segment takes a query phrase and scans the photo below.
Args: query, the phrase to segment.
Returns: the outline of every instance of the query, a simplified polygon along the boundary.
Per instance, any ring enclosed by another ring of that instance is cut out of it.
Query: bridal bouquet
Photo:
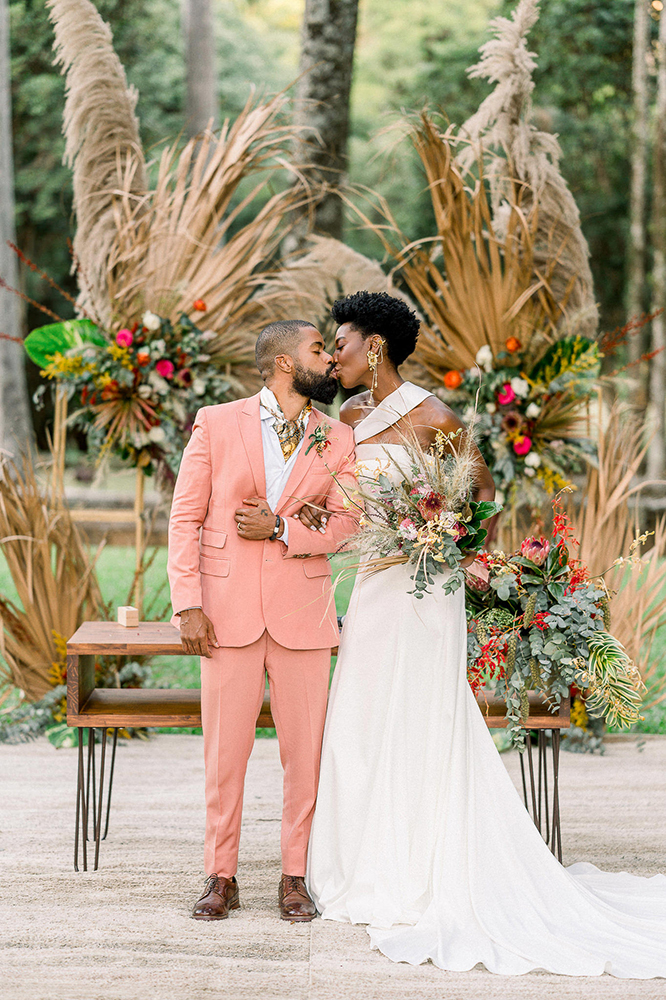
[[[434,584],[436,575],[450,571],[442,586],[446,594],[455,591],[464,583],[464,572],[460,564],[466,555],[481,549],[487,534],[482,522],[502,509],[500,504],[493,502],[477,502],[472,499],[475,463],[470,435],[447,435],[439,431],[432,454],[425,452],[416,441],[405,445],[405,458],[401,461],[387,452],[387,459],[374,468],[359,466],[357,498],[364,504],[360,533],[357,539],[361,552],[369,557],[359,566],[362,572],[373,572],[401,564],[411,564],[414,589],[408,592],[421,599]]]
[[[474,693],[486,686],[506,702],[508,726],[514,743],[521,747],[529,709],[528,691],[539,691],[548,699],[554,713],[573,687],[585,693],[585,706],[588,716],[603,718],[610,724],[624,729],[638,721],[645,688],[636,667],[611,631],[609,595],[602,577],[590,580],[587,568],[569,552],[569,546],[577,545],[568,519],[556,498],[553,537],[525,538],[519,551],[510,555],[497,551],[480,554],[475,567],[481,573],[468,573],[466,591],[468,623],[468,679]],[[643,542],[643,536],[632,545],[632,551]]]

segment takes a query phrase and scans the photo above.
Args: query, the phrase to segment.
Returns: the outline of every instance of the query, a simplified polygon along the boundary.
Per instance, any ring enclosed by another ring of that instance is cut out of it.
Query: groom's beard
[[[328,405],[332,403],[338,391],[339,385],[338,380],[328,372],[322,375],[315,373],[295,362],[292,386],[294,392],[315,401]]]

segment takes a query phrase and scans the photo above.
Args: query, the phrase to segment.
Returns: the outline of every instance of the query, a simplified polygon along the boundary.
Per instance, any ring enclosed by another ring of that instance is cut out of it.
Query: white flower
[[[139,450],[146,446],[149,441],[149,435],[145,431],[139,430],[132,437],[132,442],[135,448]]]
[[[198,362],[203,363],[207,362],[209,361],[211,356],[203,353],[198,356]]]
[[[159,339],[152,342],[150,345],[151,358],[161,359],[166,352],[166,345],[164,339]]]
[[[505,496],[503,491],[497,488],[495,495],[495,501],[500,504],[505,504]]]
[[[170,391],[170,387],[167,381],[155,372],[153,370],[148,377],[148,381],[155,391],[162,395],[168,395]]]
[[[541,457],[536,451],[532,450],[525,457],[524,461],[526,466],[534,469],[538,468],[541,464]]]
[[[511,387],[516,395],[521,398],[526,398],[529,393],[530,389],[529,383],[526,380],[519,377],[515,377],[510,380]]]
[[[537,403],[531,402],[527,407],[525,413],[528,419],[535,419],[539,416],[541,411],[541,407]]]
[[[493,366],[493,356],[492,351],[489,345],[483,345],[477,352],[475,358],[477,365],[487,371],[491,371]]]
[[[149,399],[153,394],[153,390],[150,385],[144,383],[139,386],[137,390],[138,397],[145,399]]]
[[[163,443],[166,439],[166,434],[164,430],[161,426],[155,426],[157,427],[152,427],[148,433],[148,436],[151,442],[158,444]]]
[[[192,384],[192,389],[195,395],[201,396],[205,394],[206,390],[206,386],[204,381],[200,379],[195,379]]]
[[[148,330],[153,332],[159,330],[161,325],[161,321],[160,317],[150,311],[146,311],[143,316],[142,321],[142,325]]]
[[[485,408],[487,413],[492,414],[496,413],[497,407],[496,403],[491,402],[486,404]]]
[[[528,477],[532,477],[535,476],[535,471],[532,467],[526,466],[524,470],[524,474]]]
[[[208,329],[203,331],[199,339],[205,342],[214,339],[217,335],[215,331]]]

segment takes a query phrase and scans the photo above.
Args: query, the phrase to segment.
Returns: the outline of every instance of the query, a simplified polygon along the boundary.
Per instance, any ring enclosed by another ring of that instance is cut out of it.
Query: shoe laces
[[[284,893],[286,894],[292,891],[302,891],[303,883],[302,877],[288,875],[283,876],[284,888]]]
[[[207,877],[204,888],[203,896],[209,895],[212,892],[219,892],[220,880],[217,874],[213,873]]]

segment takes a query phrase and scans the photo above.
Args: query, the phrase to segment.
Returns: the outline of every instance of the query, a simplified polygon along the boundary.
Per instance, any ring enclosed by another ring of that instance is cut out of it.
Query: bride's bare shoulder
[[[344,401],[340,407],[339,418],[342,422],[353,427],[368,414],[369,391],[365,391]]]
[[[447,434],[464,426],[452,409],[436,396],[430,395],[423,400],[412,412],[412,420],[414,424],[424,425],[445,431]]]

